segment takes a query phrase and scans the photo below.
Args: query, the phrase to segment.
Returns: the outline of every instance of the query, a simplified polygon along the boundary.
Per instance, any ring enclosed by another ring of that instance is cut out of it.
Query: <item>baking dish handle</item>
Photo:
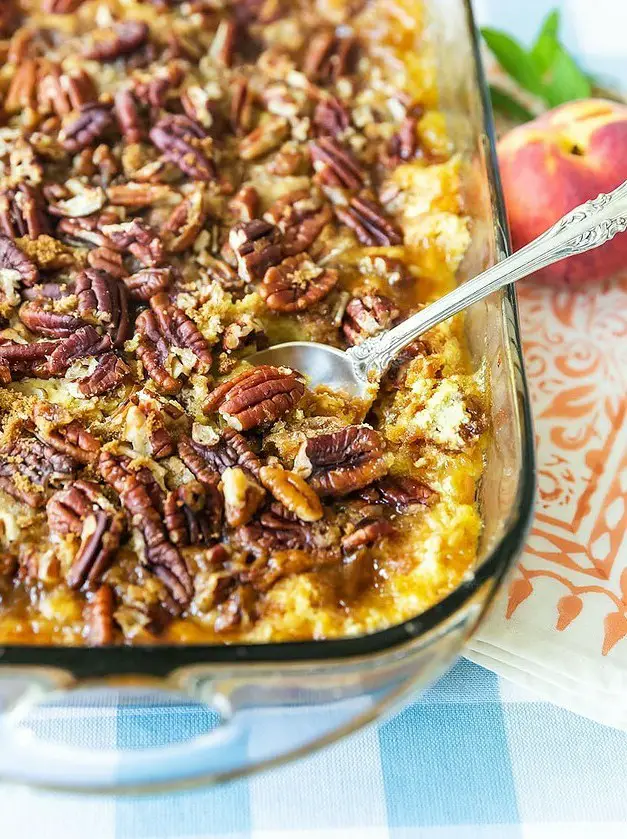
[[[50,788],[86,792],[130,792],[155,791],[221,780],[307,752],[359,727],[378,716],[393,699],[400,700],[405,691],[394,688],[323,703],[316,702],[294,705],[279,704],[231,709],[212,703],[209,717],[217,724],[194,738],[158,747],[127,749],[118,739],[108,750],[61,742],[59,735],[66,739],[81,712],[79,707],[67,709],[68,691],[47,691],[39,684],[18,700],[12,709],[0,716],[0,779]],[[163,728],[158,715],[146,715],[142,722],[144,741],[154,741]],[[62,698],[65,706],[48,704]],[[41,738],[42,733],[55,736],[54,740]],[[207,711],[207,706],[197,705],[198,711]],[[154,726],[154,731],[146,731],[147,726]]]

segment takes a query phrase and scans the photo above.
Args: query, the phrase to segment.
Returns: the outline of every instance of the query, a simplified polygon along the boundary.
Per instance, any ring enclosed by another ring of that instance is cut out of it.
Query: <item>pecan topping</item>
[[[11,288],[19,282],[27,286],[31,286],[38,282],[39,272],[35,265],[8,236],[0,235],[0,289]]]
[[[182,437],[178,445],[178,452],[181,459],[198,480],[207,486],[214,486],[218,484],[226,469],[239,468],[249,475],[259,478],[261,463],[259,459],[251,449],[245,438],[232,428],[225,428],[219,441],[211,446],[199,443],[189,437]]]
[[[148,565],[167,587],[176,601],[182,606],[186,606],[193,593],[193,583],[185,561],[174,544],[170,540],[162,516],[162,507],[158,500],[160,495],[155,496],[154,478],[148,478],[140,472],[130,470],[127,458],[117,457],[108,452],[103,452],[100,457],[99,470],[104,479],[118,492],[121,501],[131,518],[132,526],[140,532],[143,538],[145,560]]]
[[[279,263],[283,256],[281,237],[278,228],[268,222],[261,219],[255,219],[250,222],[237,224],[230,232],[229,239],[229,245],[233,250],[237,259],[239,276],[247,283],[262,278],[268,268]]]
[[[231,67],[233,62],[238,32],[238,28],[235,22],[224,18],[219,24],[214,37],[209,53],[214,59],[226,67]]]
[[[328,84],[335,83],[340,78],[352,72],[356,58],[356,39],[350,36],[340,37],[330,30],[326,30],[319,33],[311,40],[303,62],[303,70],[306,76],[313,81],[322,84]]]
[[[359,344],[367,338],[372,336],[383,330],[389,329],[398,315],[398,311],[393,303],[389,298],[378,295],[365,295],[360,298],[354,298],[348,303],[342,323],[342,327],[346,340],[351,346]]]
[[[107,352],[99,358],[96,368],[90,375],[80,380],[78,387],[81,393],[88,398],[106,393],[121,384],[130,374],[130,370],[123,360],[112,352]]]
[[[174,444],[171,436],[165,425],[164,417],[159,408],[159,403],[152,398],[143,399],[135,393],[131,398],[131,405],[127,408],[125,418],[125,438],[140,451],[144,450],[142,445],[145,441],[148,452],[153,459],[157,460],[170,455],[174,452]]]
[[[241,585],[236,587],[234,591],[229,594],[228,598],[224,604],[220,606],[220,613],[214,623],[214,630],[219,633],[228,631],[242,624],[247,625],[251,624],[255,618],[256,594],[250,585]]]
[[[357,526],[355,531],[342,539],[342,548],[345,553],[351,553],[361,548],[376,544],[381,539],[395,532],[394,526],[384,519],[363,519]]]
[[[64,117],[72,111],[78,111],[97,100],[97,91],[92,79],[86,71],[82,69],[68,73],[64,73],[59,65],[48,62],[40,62],[39,67],[37,92],[38,102],[38,110],[40,114],[55,114],[59,117]]]
[[[68,576],[68,584],[71,588],[92,587],[100,581],[104,573],[110,566],[119,546],[124,530],[124,518],[121,513],[113,510],[112,505],[104,498],[98,485],[92,482],[80,480],[74,482],[68,489],[57,492],[49,500],[47,506],[48,519],[51,530],[63,534],[73,533],[80,536],[80,545],[74,557]]]
[[[132,299],[147,302],[155,295],[168,289],[172,282],[173,277],[171,268],[145,268],[123,279]]]
[[[192,481],[167,494],[164,506],[164,520],[171,542],[178,547],[203,544],[208,545],[217,538],[221,511],[220,507],[212,509],[212,496],[204,485],[197,481]]]
[[[255,160],[277,148],[290,135],[290,124],[286,118],[279,116],[270,116],[251,132],[242,139],[239,146],[240,157],[245,160]]]
[[[36,405],[33,414],[38,437],[58,451],[73,458],[81,463],[86,464],[93,462],[98,456],[100,449],[100,441],[85,429],[82,423],[78,420],[65,421],[60,412],[54,406],[41,403]]]
[[[350,125],[350,119],[349,112],[340,100],[335,97],[330,97],[320,100],[315,109],[313,117],[313,124],[319,136],[328,136],[334,138],[344,133]]]
[[[241,222],[250,222],[258,215],[259,203],[260,199],[259,194],[255,188],[249,185],[242,187],[229,203],[229,209],[235,212]]]
[[[107,274],[114,278],[119,279],[125,278],[128,274],[124,266],[121,254],[108,247],[101,247],[93,250],[88,254],[87,259],[89,266],[99,272]]]
[[[186,174],[195,180],[209,182],[215,180],[217,176],[215,167],[210,155],[210,142],[205,131],[199,124],[185,116],[177,115],[169,115],[162,118],[150,131],[149,137],[153,143],[161,152],[166,160],[176,165]]]
[[[402,236],[398,229],[386,218],[380,206],[375,202],[365,198],[355,196],[350,199],[348,207],[335,206],[335,212],[338,219],[355,231],[359,241],[366,245],[375,246],[390,246],[402,244]]]
[[[270,366],[261,366],[244,372],[235,378],[220,385],[210,394],[204,409],[208,414],[217,410],[232,427],[238,430],[247,430],[262,424],[273,422],[285,413],[293,409],[304,394],[305,386],[298,374],[287,368],[278,368]]]
[[[114,99],[114,112],[121,131],[128,143],[138,143],[144,138],[145,132],[139,115],[136,98],[130,90],[126,89],[118,90]]]
[[[312,161],[319,178],[323,183],[332,186],[337,186],[351,190],[360,189],[364,183],[364,175],[353,155],[336,140],[330,137],[322,137],[310,144],[309,148]]]
[[[230,113],[230,121],[233,132],[239,136],[246,134],[251,130],[253,123],[253,109],[254,99],[247,80],[243,78],[239,78],[234,81],[232,89],[232,93]]]
[[[83,107],[77,117],[70,117],[59,135],[60,142],[67,151],[74,153],[83,149],[93,144],[95,140],[99,139],[112,122],[112,116],[110,111],[107,107],[97,104],[91,104]]]
[[[30,376],[45,378],[50,374],[48,359],[59,346],[59,342],[49,341],[36,342],[32,344],[25,344],[8,341],[0,345],[0,379],[6,384],[12,380]]]
[[[260,471],[260,476],[262,483],[283,506],[300,520],[310,522],[319,520],[323,515],[322,505],[315,491],[299,476],[295,473],[284,469],[280,466],[263,466]]]
[[[148,40],[149,34],[148,25],[142,21],[128,20],[114,25],[110,30],[99,30],[97,35],[92,42],[84,51],[85,57],[103,62],[113,61],[119,57],[128,55],[136,51]]]
[[[137,352],[149,375],[162,391],[173,394],[180,390],[181,383],[166,370],[165,365],[172,347],[189,350],[196,357],[192,361],[192,369],[210,367],[212,358],[210,349],[205,339],[194,322],[180,309],[170,302],[166,293],[158,293],[150,298],[150,309],[141,313],[136,322],[136,328],[142,337]]]
[[[96,592],[89,606],[89,643],[94,646],[111,645],[114,641],[114,596],[112,588],[107,585],[101,585]]]
[[[302,311],[312,306],[324,298],[338,282],[338,273],[331,269],[322,269],[310,260],[306,254],[300,254],[283,261],[280,266],[269,268],[259,289],[259,294],[270,309],[283,312]]]
[[[55,311],[46,307],[43,301],[39,300],[25,303],[20,309],[18,314],[20,321],[33,333],[49,337],[60,338],[69,336],[84,324],[82,320],[70,314]]]
[[[120,347],[130,336],[130,326],[128,306],[128,295],[125,284],[106,272],[90,268],[78,274],[75,290],[78,298],[78,310],[81,317],[94,317],[110,337],[114,347]]]
[[[49,226],[40,195],[32,186],[24,183],[13,189],[5,189],[0,192],[0,233],[13,239],[24,236],[34,239],[43,234],[49,232]]]
[[[232,527],[237,527],[247,524],[258,509],[265,497],[266,493],[262,486],[252,477],[248,471],[238,466],[234,466],[224,470],[222,474],[221,486],[224,498],[225,514],[227,523]]]
[[[412,160],[417,154],[420,148],[417,130],[419,118],[421,114],[412,113],[405,118],[397,134],[392,137],[389,142],[385,154],[384,163],[390,166],[395,166],[404,161]]]
[[[99,224],[99,228],[106,237],[107,244],[117,251],[123,253],[127,251],[139,261],[145,267],[159,266],[164,261],[164,249],[157,231],[141,219],[135,218],[128,222],[111,224],[107,223],[103,220]]]
[[[285,256],[292,256],[307,250],[314,242],[331,219],[332,215],[331,207],[317,195],[312,194],[306,190],[298,190],[287,194],[278,199],[264,215],[265,220],[273,223],[278,227],[283,236],[283,252]]]
[[[95,328],[90,325],[85,325],[72,334],[55,345],[49,358],[48,369],[52,375],[62,375],[75,360],[90,356],[97,356],[111,349],[111,338],[107,335],[103,336],[99,334]]]
[[[399,512],[405,512],[410,508],[418,505],[426,506],[437,500],[437,493],[427,485],[420,481],[408,476],[403,477],[388,477],[378,483],[376,487],[384,501],[396,507]]]
[[[325,495],[338,496],[360,489],[381,478],[387,471],[387,466],[383,457],[384,447],[380,434],[367,426],[354,425],[335,432],[311,438],[305,443],[305,454],[314,468],[308,482],[318,494]]]
[[[196,188],[192,194],[178,205],[164,226],[164,239],[167,250],[172,253],[179,253],[193,246],[208,217],[208,209],[206,205],[204,190]]]
[[[80,464],[71,456],[61,453],[48,444],[34,437],[19,437],[16,441],[0,448],[0,488],[18,500],[33,508],[41,507],[45,502],[45,491],[49,485],[53,485],[73,477]]]

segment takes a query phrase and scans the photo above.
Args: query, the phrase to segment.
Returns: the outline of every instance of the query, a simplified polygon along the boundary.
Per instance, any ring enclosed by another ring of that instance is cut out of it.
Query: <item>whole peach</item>
[[[500,168],[514,249],[519,249],[541,233],[558,219],[576,206],[603,192],[608,192],[627,179],[627,106],[607,100],[590,99],[572,102],[553,109],[540,117],[513,130],[501,139],[498,146]],[[627,233],[622,233],[609,243],[576,257],[561,261],[542,270],[535,275],[544,281],[578,287],[608,278],[627,266]]]

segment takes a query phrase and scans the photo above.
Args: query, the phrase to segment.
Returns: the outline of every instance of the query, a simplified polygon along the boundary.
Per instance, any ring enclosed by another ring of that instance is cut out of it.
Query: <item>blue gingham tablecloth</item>
[[[627,734],[600,725],[543,702],[464,659],[417,702],[392,719],[360,733],[316,755],[279,770],[217,788],[179,794],[138,798],[69,796],[0,785],[0,839],[236,839],[481,839],[624,839],[627,835]],[[171,706],[166,713],[113,705],[72,716],[72,740],[94,748],[143,748],[198,733],[206,727],[206,713],[194,706]]]

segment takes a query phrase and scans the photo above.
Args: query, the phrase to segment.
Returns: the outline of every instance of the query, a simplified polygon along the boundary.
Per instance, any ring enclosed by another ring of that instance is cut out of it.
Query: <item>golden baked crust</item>
[[[321,388],[311,391],[297,370],[250,366],[246,357],[266,344],[298,338],[344,346],[360,342],[450,289],[471,234],[459,197],[459,163],[448,141],[428,57],[418,47],[424,36],[415,0],[193,0],[120,0],[106,4],[77,0],[25,0],[7,4],[0,18],[0,318],[0,643],[226,642],[338,637],[375,631],[419,613],[454,588],[473,565],[480,526],[474,491],[482,469],[483,391],[468,362],[460,316],[440,326],[408,348],[386,377],[373,407]]]

